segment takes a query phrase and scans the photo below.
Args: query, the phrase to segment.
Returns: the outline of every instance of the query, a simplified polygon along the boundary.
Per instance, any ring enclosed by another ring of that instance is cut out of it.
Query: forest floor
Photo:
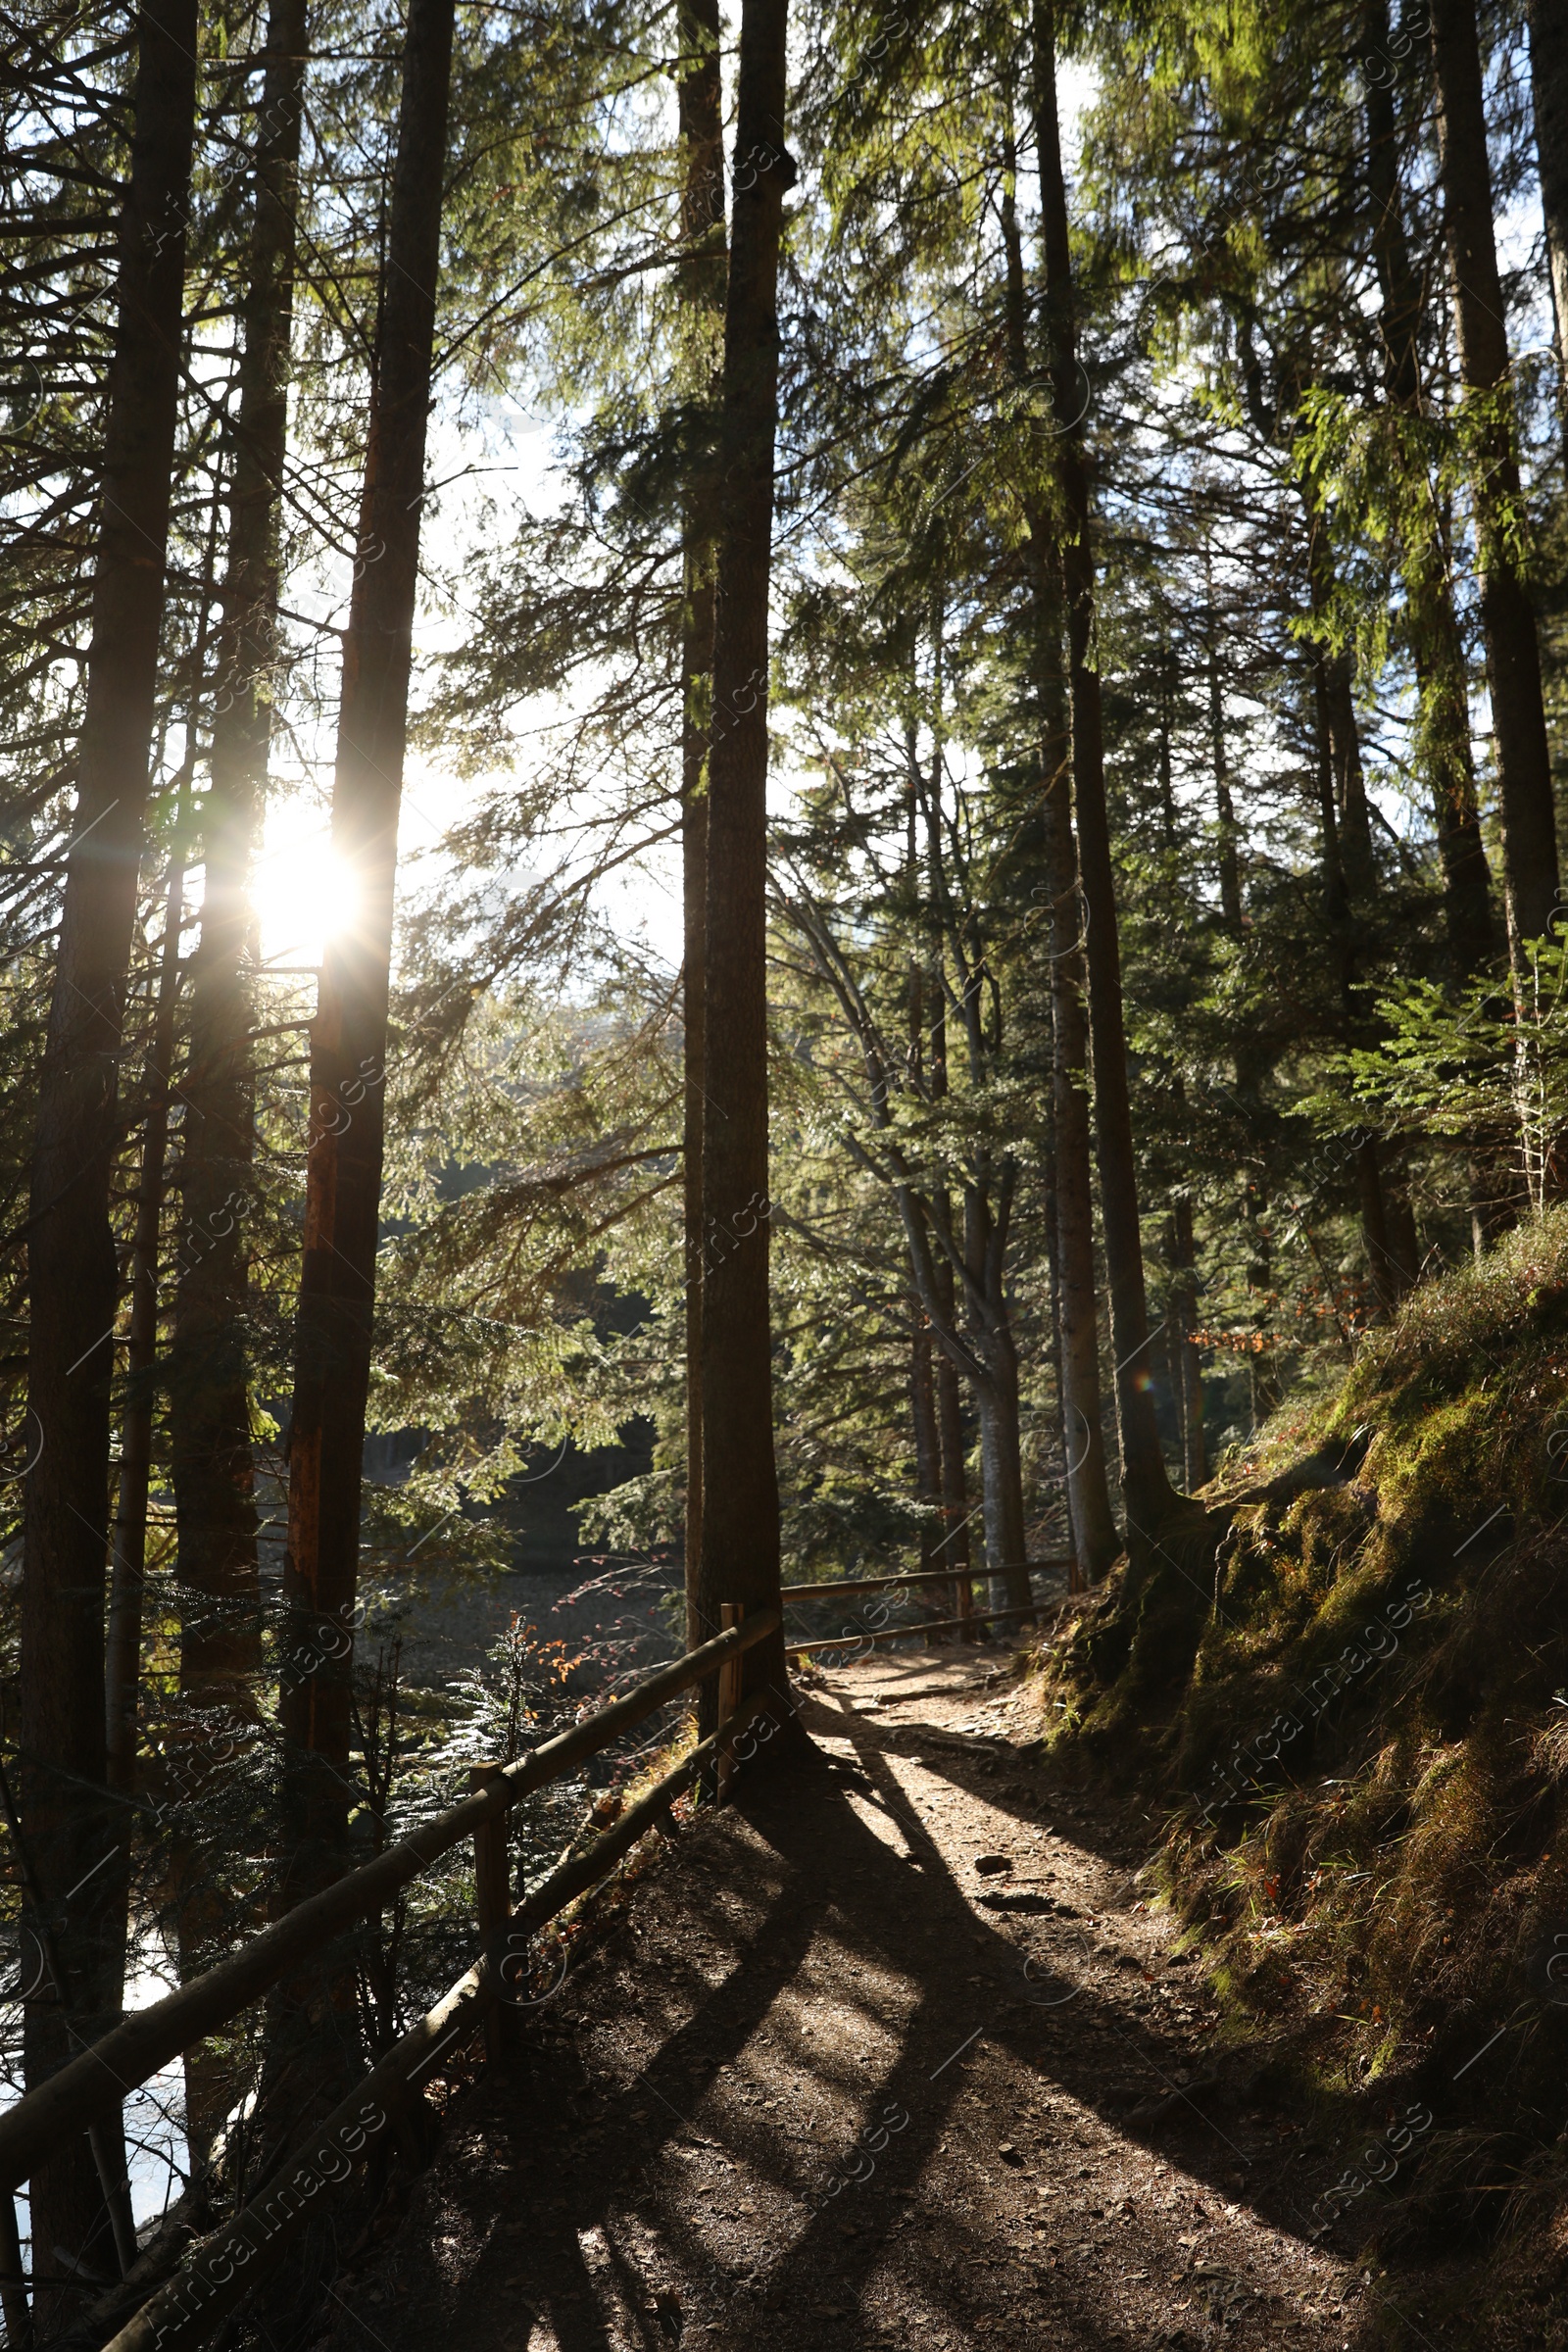
[[[732,1810],[701,1816],[635,1885],[625,1910],[569,1977],[556,2004],[524,2021],[520,2050],[454,2100],[436,2164],[336,2281],[322,2352],[458,2344],[471,2352],[665,2352],[672,2343],[740,2352],[844,2346],[844,2352],[1204,2347],[1471,2346],[1452,2278],[1356,2262],[1311,2241],[1310,2204],[1350,2159],[1267,2099],[1255,2053],[1223,2032],[1200,1966],[1174,1954],[1172,1921],[1146,1902],[1138,1874],[1155,1838],[1149,1817],[1065,1787],[1015,1740],[1009,1653],[986,1645],[881,1656],[812,1681],[801,1709],[826,1766],[804,1774],[743,1776]]]

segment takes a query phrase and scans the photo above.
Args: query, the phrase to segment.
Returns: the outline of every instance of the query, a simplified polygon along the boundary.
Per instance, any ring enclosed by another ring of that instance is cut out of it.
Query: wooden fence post
[[[510,1806],[479,1825],[474,1834],[474,1853],[477,1921],[483,1947],[498,1954],[511,1914],[508,1840]],[[485,2028],[486,2059],[497,2062],[513,2044],[514,2016],[504,2000],[486,2013]],[[488,1762],[470,1767],[469,1792],[480,1792],[502,1774],[504,1766]]]
[[[739,1653],[720,1664],[718,1675],[717,1715],[716,1728],[721,1734],[725,1725],[740,1703],[743,1661]],[[716,1801],[721,1804],[727,1801],[735,1768],[733,1753],[721,1743],[715,1754]],[[725,1632],[740,1624],[745,1616],[743,1604],[724,1603],[720,1608],[720,1629]]]

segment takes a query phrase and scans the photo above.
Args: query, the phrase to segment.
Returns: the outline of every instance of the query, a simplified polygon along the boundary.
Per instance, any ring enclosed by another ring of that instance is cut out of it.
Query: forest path
[[[1346,2346],[1394,2317],[1383,2287],[1307,2239],[1306,2208],[1338,2168],[1283,2118],[1258,2111],[1244,2052],[1210,2062],[1213,2008],[1198,1968],[1171,1961],[1170,1923],[1142,1907],[1132,1875],[1148,1847],[1147,1821],[1060,1788],[1007,1737],[1006,1650],[984,1646],[879,1657],[815,1680],[801,1708],[828,1769],[740,1784],[736,1807],[693,1824],[550,2008],[527,2021],[524,2049],[453,2104],[441,2156],[391,2231],[337,2279],[333,2349],[459,2344],[467,2352],[660,2352],[676,2343],[742,2352],[1071,2348]],[[979,1872],[981,1856],[1005,1857],[1010,1871]]]

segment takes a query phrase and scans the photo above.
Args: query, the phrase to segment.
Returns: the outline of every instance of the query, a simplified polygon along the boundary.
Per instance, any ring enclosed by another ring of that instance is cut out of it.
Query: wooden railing
[[[804,1656],[826,1650],[841,1650],[862,1644],[885,1642],[914,1635],[930,1636],[954,1632],[970,1639],[981,1624],[1013,1621],[1036,1615],[1042,1603],[976,1609],[973,1600],[971,1577],[986,1570],[957,1574],[952,1568],[783,1587],[779,1597],[785,1605],[837,1600],[840,1595],[870,1593],[939,1585],[952,1588],[956,1614],[947,1618],[919,1618],[882,1629],[850,1629],[840,1635],[797,1641],[785,1636],[789,1654]],[[1025,1571],[1071,1570],[1072,1562],[1065,1557],[1025,1561]]]
[[[776,1608],[746,1617],[726,1607],[722,1634],[648,1677],[629,1693],[510,1764],[474,1767],[469,1796],[281,1918],[203,1976],[124,2020],[0,2117],[0,2207],[47,2152],[115,2114],[125,2096],[321,1953],[342,1931],[386,1907],[396,1892],[467,1838],[474,1838],[480,1958],[307,2136],[240,2211],[195,2247],[114,2334],[105,2352],[192,2352],[254,2283],[262,2257],[270,2258],[388,2130],[407,2132],[419,2077],[483,2020],[492,2055],[502,2047],[501,2018],[510,2004],[526,2005],[529,1951],[540,1929],[600,1881],[711,1766],[720,1798],[727,1788],[735,1745],[755,1718],[788,1701],[765,1688],[740,1700],[740,1655],[781,1627]],[[673,1698],[715,1673],[719,1675],[719,1726],[580,1855],[564,1862],[514,1911],[509,1905],[507,1819],[518,1798],[561,1778]],[[26,2341],[28,2316],[18,2255],[10,2255],[4,2308],[10,2345]]]

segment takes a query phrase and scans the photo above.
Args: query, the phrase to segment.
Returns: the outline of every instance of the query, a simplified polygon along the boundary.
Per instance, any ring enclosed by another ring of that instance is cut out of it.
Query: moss
[[[1568,2118],[1568,2011],[1546,1967],[1568,1948],[1568,1210],[1558,1210],[1497,1250],[1486,1264],[1421,1288],[1392,1327],[1369,1337],[1338,1395],[1277,1419],[1207,1495],[1204,1524],[1090,1598],[1072,1637],[1042,1661],[1039,1702],[1055,1752],[1094,1761],[1166,1805],[1169,1828],[1156,1878],[1189,1944],[1202,1943],[1235,2025],[1291,2022],[1322,2096],[1343,2102],[1369,2082],[1428,2085],[1436,2118],[1429,2147],[1389,2210],[1389,2228],[1421,2233],[1494,2228],[1519,2183],[1519,2214],[1540,2227],[1548,2194],[1568,2190],[1568,2151],[1555,2142]]]

